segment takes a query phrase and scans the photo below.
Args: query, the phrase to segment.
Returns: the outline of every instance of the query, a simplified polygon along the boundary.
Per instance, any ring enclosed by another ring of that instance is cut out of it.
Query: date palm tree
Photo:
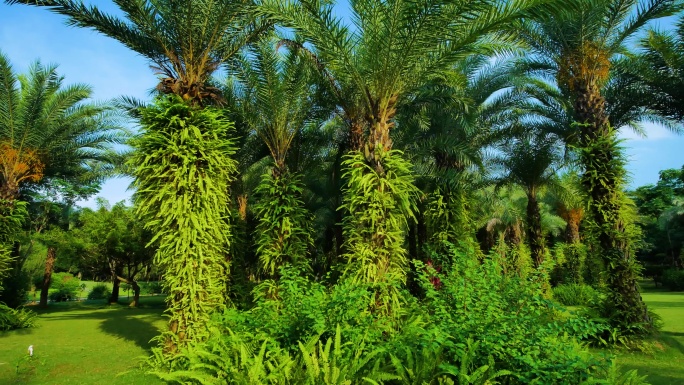
[[[555,136],[541,132],[537,132],[508,140],[506,144],[501,147],[502,155],[494,162],[503,167],[503,174],[498,179],[498,183],[512,183],[521,187],[525,193],[527,198],[525,224],[526,222],[526,232],[531,254],[535,267],[539,266],[543,263],[546,252],[545,237],[543,233],[541,212],[539,198],[544,189],[557,183],[556,177],[557,169],[563,166],[563,158],[561,152],[562,147],[560,141]]]
[[[628,251],[624,220],[621,216],[621,197],[624,180],[624,163],[616,137],[615,125],[610,122],[603,89],[610,78],[613,60],[619,55],[627,52],[625,42],[651,20],[676,13],[683,5],[677,0],[574,0],[567,3],[567,7],[535,18],[523,19],[518,25],[520,34],[535,53],[534,67],[555,77],[562,93],[571,98],[581,163],[584,170],[582,181],[590,200],[589,213],[596,226],[596,234],[602,255],[608,268],[609,303],[615,304],[609,315],[612,323],[624,331],[633,332],[635,324],[650,325],[651,321],[638,289],[634,258]]]
[[[150,60],[152,69],[161,77],[157,88],[160,92],[178,95],[185,100],[197,103],[206,103],[220,97],[218,89],[209,85],[210,76],[247,43],[255,38],[265,27],[251,22],[250,12],[253,2],[249,0],[201,0],[189,1],[167,0],[114,0],[115,5],[122,11],[123,17],[107,14],[95,5],[87,5],[81,1],[71,0],[4,0],[9,4],[22,4],[45,7],[54,12],[68,17],[68,25],[93,29],[120,42],[135,52]]]
[[[15,74],[7,57],[0,51],[0,200],[13,201],[19,198],[20,189],[47,183],[56,178],[86,182],[102,177],[96,171],[110,168],[115,157],[111,148],[112,144],[125,142],[125,136],[113,114],[111,106],[86,101],[91,97],[92,91],[88,85],[82,84],[64,85],[64,79],[58,74],[56,65],[43,66],[40,62],[33,63],[25,75]]]
[[[285,263],[302,263],[312,241],[309,226],[309,219],[302,200],[302,187],[300,177],[289,170],[287,156],[295,138],[312,118],[315,109],[312,94],[311,69],[302,63],[303,58],[295,51],[279,50],[277,36],[268,36],[242,53],[231,69],[234,75],[228,85],[233,99],[246,124],[263,140],[270,152],[271,162],[267,170],[261,177],[261,182],[256,190],[259,196],[259,202],[255,207],[259,222],[256,229],[257,235],[256,245],[261,270],[272,276],[276,275],[277,269]]]
[[[226,222],[228,190],[237,166],[231,156],[235,150],[231,139],[233,126],[222,113],[204,107],[221,101],[219,90],[209,84],[211,75],[261,32],[266,26],[252,22],[252,0],[114,0],[122,16],[107,14],[96,6],[73,0],[5,0],[9,4],[24,4],[43,7],[67,17],[69,25],[93,29],[120,42],[135,52],[150,60],[152,67],[160,77],[158,91],[169,96],[157,99],[155,104],[140,111],[143,133],[131,143],[136,150],[129,163],[134,171],[138,213],[159,245],[155,260],[165,272],[165,284],[170,293],[167,298],[170,329],[159,338],[163,348],[157,356],[161,362],[168,358],[172,367],[179,350],[208,338],[210,314],[225,307],[228,265],[226,256],[230,240],[230,225]]]

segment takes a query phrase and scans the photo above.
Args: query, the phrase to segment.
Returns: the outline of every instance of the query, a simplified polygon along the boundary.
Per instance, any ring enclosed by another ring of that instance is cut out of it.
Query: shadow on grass
[[[684,355],[684,345],[676,338],[684,336],[684,333],[674,332],[660,332],[660,340],[671,348],[679,351],[680,354]]]
[[[681,385],[683,380],[681,371],[674,369],[669,369],[660,367],[656,368],[652,367],[648,362],[644,364],[628,364],[624,365],[624,369],[627,370],[637,369],[640,375],[647,375],[647,381],[652,384],[673,385]]]
[[[105,319],[98,328],[105,333],[112,336],[130,341],[147,351],[152,347],[151,339],[160,334],[160,330],[152,324],[160,318],[156,317],[149,317],[141,318],[133,316],[126,316],[120,317],[118,316]]]
[[[50,306],[40,312],[44,321],[99,320],[98,329],[105,334],[132,342],[145,350],[149,350],[151,346],[150,340],[160,334],[160,329],[153,324],[163,319],[162,315],[164,307],[162,298],[144,302],[137,308],[131,308],[126,305],[119,304],[109,305],[101,301],[97,303],[73,303],[66,306]]]

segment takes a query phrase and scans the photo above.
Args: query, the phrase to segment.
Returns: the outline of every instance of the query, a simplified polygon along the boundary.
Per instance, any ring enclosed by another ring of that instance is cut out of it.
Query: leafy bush
[[[480,262],[475,253],[453,253],[439,258],[450,258],[453,270],[440,272],[417,262],[415,270],[424,295],[417,299],[400,287],[395,288],[401,299],[390,312],[374,311],[374,303],[379,300],[375,286],[344,278],[330,286],[305,277],[303,269],[289,266],[280,269],[280,280],[263,282],[255,290],[255,306],[248,310],[229,309],[214,319],[211,336],[207,343],[182,352],[185,361],[179,366],[164,366],[164,357],[156,356],[160,376],[168,381],[247,384],[266,383],[328,384],[360,384],[368,377],[379,384],[483,384],[495,380],[510,384],[531,383],[578,384],[600,374],[606,363],[594,357],[579,341],[600,332],[602,326],[582,317],[559,317],[560,310],[555,303],[544,298],[543,283],[545,276],[535,271],[528,277],[521,277],[515,272],[504,274],[500,257],[489,257]]]
[[[684,270],[668,269],[663,272],[662,277],[662,283],[664,287],[670,290],[675,291],[684,291]]]
[[[13,309],[0,302],[0,331],[5,331],[24,328],[29,328],[35,326],[37,314],[27,309]]]
[[[157,281],[153,281],[149,282],[138,282],[139,286],[140,286],[141,294],[145,295],[158,294],[162,294],[162,293],[166,294],[163,288],[163,286],[161,282]]]
[[[95,285],[88,294],[87,299],[91,300],[108,299],[111,295],[111,291],[107,284],[102,283],[98,283],[100,284]]]
[[[590,286],[583,284],[563,284],[552,288],[554,299],[564,306],[592,306],[598,304],[600,297],[599,292]]]
[[[556,264],[551,275],[552,284],[580,284],[584,283],[585,262],[587,257],[587,250],[585,245],[580,243],[574,244],[569,244],[559,243],[554,249]]]
[[[12,308],[17,308],[23,305],[28,301],[30,281],[30,277],[26,272],[21,270],[20,268],[15,267],[10,270],[5,278],[0,283],[5,288],[0,294],[0,301]]]
[[[56,302],[72,300],[77,298],[81,288],[81,280],[68,273],[53,273],[49,293],[49,298]]]

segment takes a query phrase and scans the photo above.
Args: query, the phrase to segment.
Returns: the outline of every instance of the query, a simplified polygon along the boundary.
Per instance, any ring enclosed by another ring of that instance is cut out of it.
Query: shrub
[[[29,328],[35,326],[37,314],[27,309],[13,309],[0,302],[0,331],[5,331],[24,328]]]
[[[662,277],[662,283],[663,287],[673,291],[684,291],[684,270],[668,269],[663,272]]]
[[[0,294],[0,302],[2,302],[6,305],[12,308],[17,308],[23,305],[28,301],[28,297],[30,282],[30,278],[27,273],[16,267],[13,267],[8,273],[9,273],[1,283],[4,289]]]
[[[551,274],[552,284],[580,284],[584,283],[584,277],[585,263],[587,256],[587,250],[585,245],[581,244],[566,244],[560,243],[554,249],[556,264]]]
[[[111,290],[107,285],[103,283],[98,283],[100,284],[95,285],[88,294],[87,299],[90,300],[95,300],[106,299],[111,296]]]
[[[167,294],[164,292],[163,285],[158,281],[152,281],[150,282],[138,282],[139,286],[140,286],[141,294],[145,295],[158,294],[163,294],[161,293]]]
[[[56,302],[72,300],[77,298],[81,288],[81,283],[79,279],[68,273],[54,273],[52,277],[49,294],[50,299]]]
[[[288,266],[281,268],[279,281],[267,281],[255,288],[255,306],[248,310],[229,309],[214,319],[209,342],[182,353],[185,360],[180,367],[160,369],[159,375],[166,380],[246,384],[269,383],[329,384],[323,372],[343,374],[338,379],[350,384],[361,384],[363,378],[372,378],[377,384],[414,383],[464,383],[466,376],[483,384],[494,379],[507,384],[533,383],[578,384],[600,373],[605,363],[592,355],[579,341],[599,332],[600,326],[585,318],[559,316],[557,304],[544,298],[544,274],[534,271],[527,277],[502,274],[502,262],[499,257],[488,257],[480,261],[475,253],[459,253],[452,250],[450,255],[439,257],[451,260],[452,270],[439,272],[421,263],[416,263],[417,278],[424,295],[416,299],[400,286],[393,289],[401,297],[391,312],[374,311],[374,302],[379,301],[376,287],[344,278],[330,286],[307,278],[303,269]],[[436,277],[441,285],[434,285]]]
[[[564,306],[593,306],[598,304],[601,296],[597,290],[588,285],[582,284],[563,284],[557,286],[552,289],[554,299]]]

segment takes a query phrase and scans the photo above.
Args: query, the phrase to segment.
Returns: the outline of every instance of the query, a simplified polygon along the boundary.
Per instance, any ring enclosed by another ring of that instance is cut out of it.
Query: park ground
[[[121,305],[104,305],[102,301],[61,303],[53,304],[46,310],[37,310],[41,314],[36,328],[0,333],[0,384],[46,384],[55,385],[70,384],[111,385],[160,384],[159,380],[141,370],[141,362],[150,355],[151,340],[164,327],[163,308],[163,296],[143,297],[140,308],[128,308],[123,297]],[[630,352],[616,349],[617,362],[626,369],[637,369],[653,385],[684,385],[684,293],[662,291],[645,282],[643,296],[650,308],[662,317],[664,324],[659,336],[651,341],[649,352]],[[29,360],[27,350],[29,344],[34,346],[34,357]]]

